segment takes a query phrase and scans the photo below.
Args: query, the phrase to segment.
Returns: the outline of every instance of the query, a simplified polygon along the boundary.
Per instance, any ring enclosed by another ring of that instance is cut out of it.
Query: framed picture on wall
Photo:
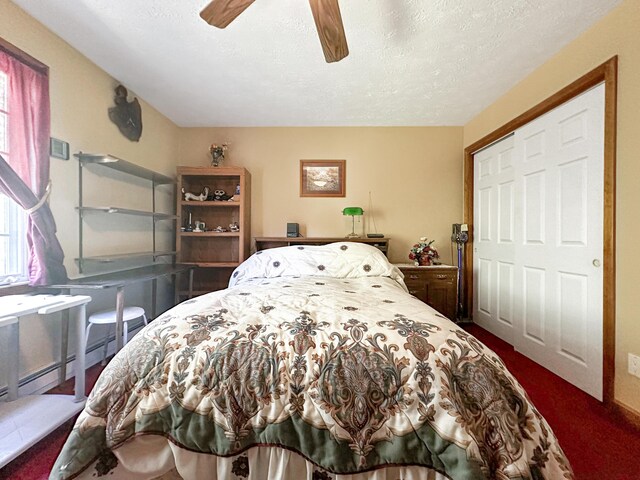
[[[300,197],[345,197],[346,168],[346,160],[300,160]]]

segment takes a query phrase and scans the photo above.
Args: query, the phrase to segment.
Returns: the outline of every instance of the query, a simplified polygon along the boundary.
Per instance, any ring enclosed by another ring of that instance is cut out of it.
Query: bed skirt
[[[127,443],[127,448],[118,449],[96,460],[76,478],[93,478],[104,476],[110,480],[122,479],[133,480],[151,479],[156,480],[195,480],[199,479],[216,480],[387,480],[444,480],[450,478],[429,468],[417,466],[390,466],[356,474],[337,475],[318,467],[299,454],[280,447],[268,446],[253,447],[237,455],[226,457],[194,452],[179,447],[162,436],[152,435],[136,436]]]

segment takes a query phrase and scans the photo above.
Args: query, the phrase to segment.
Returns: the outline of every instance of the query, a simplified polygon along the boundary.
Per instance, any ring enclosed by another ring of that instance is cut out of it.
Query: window
[[[26,215],[19,205],[5,195],[0,192],[0,286],[27,281],[27,254]],[[8,82],[6,73],[0,70],[0,153],[5,159],[9,159],[10,151],[8,129],[10,118],[8,95]]]

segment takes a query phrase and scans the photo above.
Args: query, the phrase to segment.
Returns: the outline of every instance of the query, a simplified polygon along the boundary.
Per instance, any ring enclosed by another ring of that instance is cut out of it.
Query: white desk
[[[123,334],[124,324],[123,320],[124,300],[124,290],[125,286],[142,282],[152,280],[152,310],[150,319],[156,319],[157,279],[164,276],[172,276],[175,285],[177,275],[184,273],[189,273],[188,281],[189,297],[192,298],[193,282],[193,272],[196,267],[190,264],[156,264],[103,274],[83,277],[71,280],[67,284],[51,285],[44,288],[55,289],[64,294],[69,294],[73,290],[95,290],[116,288],[115,354],[123,348]],[[68,322],[63,313],[61,352],[61,364],[60,373],[62,382],[66,374],[66,364],[67,350],[66,333],[68,329]],[[174,303],[178,304],[178,295],[176,290]]]
[[[0,469],[8,463],[50,433],[56,428],[83,409],[85,398],[85,362],[84,339],[86,327],[86,304],[91,301],[91,297],[76,295],[12,295],[0,297],[0,327],[9,329],[7,350],[3,356],[9,370],[7,403],[0,403]],[[19,318],[26,315],[36,314],[45,315],[69,310],[76,323],[75,395],[34,395],[18,398],[19,368]]]

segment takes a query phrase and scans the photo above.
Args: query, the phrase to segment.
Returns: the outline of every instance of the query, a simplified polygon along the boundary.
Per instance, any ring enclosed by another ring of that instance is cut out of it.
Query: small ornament
[[[208,188],[210,187],[205,186],[202,191],[199,195],[194,193],[186,192],[184,188],[181,189],[182,192],[184,196],[185,201],[189,201],[193,200],[200,201],[204,201],[208,199],[210,189]]]
[[[240,228],[238,222],[234,222],[229,225],[229,231],[234,232],[239,232],[240,230]]]
[[[226,150],[228,149],[228,143],[224,143],[220,145],[216,144],[211,144],[209,150],[212,160],[210,165],[216,167],[220,165],[224,159]]]
[[[213,191],[213,192],[208,198],[208,200],[215,201],[225,201],[229,200],[233,197],[232,196],[226,194],[225,190],[219,189],[217,189]]]
[[[413,245],[410,250],[409,259],[413,260],[416,265],[427,266],[432,264],[435,259],[440,258],[434,244],[434,240],[428,240],[427,237],[421,237],[419,242]]]
[[[184,231],[187,232],[192,232],[193,230],[192,217],[192,213],[190,212],[188,212],[188,221],[186,225],[184,227]]]

